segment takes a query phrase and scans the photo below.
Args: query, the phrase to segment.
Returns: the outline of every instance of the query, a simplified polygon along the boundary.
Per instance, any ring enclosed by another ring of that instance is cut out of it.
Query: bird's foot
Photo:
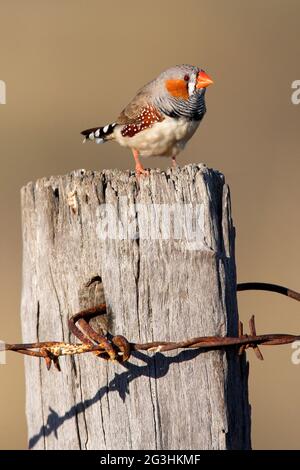
[[[136,149],[132,149],[133,155],[135,160],[136,166],[135,165],[136,176],[139,177],[140,175],[147,176],[149,175],[149,171],[144,169],[139,159],[139,154],[137,150]]]
[[[142,165],[140,164],[136,164],[135,170],[137,177],[141,176],[141,175],[145,176],[149,176],[149,171],[144,169]]]
[[[178,166],[176,161],[176,157],[172,157],[172,167],[175,168]]]

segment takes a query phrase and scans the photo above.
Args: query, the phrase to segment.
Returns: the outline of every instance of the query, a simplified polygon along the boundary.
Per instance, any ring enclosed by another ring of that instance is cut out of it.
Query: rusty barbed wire
[[[258,346],[270,346],[288,344],[300,339],[300,335],[284,334],[269,334],[257,335],[256,331],[254,315],[250,318],[249,325],[250,334],[244,334],[242,322],[239,322],[238,337],[203,336],[175,342],[157,341],[145,343],[138,343],[130,342],[123,336],[119,335],[115,336],[105,335],[103,331],[97,332],[88,324],[91,319],[106,313],[106,304],[102,304],[95,307],[83,310],[72,316],[68,322],[69,329],[82,343],[71,343],[52,341],[21,344],[5,344],[3,349],[45,359],[48,371],[52,363],[60,371],[59,357],[65,355],[73,355],[87,353],[92,353],[106,360],[111,360],[121,362],[127,361],[133,351],[160,352],[166,352],[178,349],[202,349],[206,350],[219,349],[237,348],[239,356],[247,349],[252,347],[258,359],[263,360],[263,356]],[[253,282],[237,284],[237,291],[256,290],[275,292],[289,297],[300,302],[300,293],[278,285],[266,283]],[[77,327],[78,323],[81,329]]]

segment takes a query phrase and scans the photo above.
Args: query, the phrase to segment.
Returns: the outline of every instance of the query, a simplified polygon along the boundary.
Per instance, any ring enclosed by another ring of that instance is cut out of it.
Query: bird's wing
[[[119,124],[125,124],[141,123],[141,117],[143,110],[149,106],[149,102],[147,94],[141,89],[137,94],[131,101],[123,110],[119,116],[116,122]]]
[[[164,117],[158,109],[150,103],[148,98],[144,91],[140,91],[136,96],[126,107],[119,116],[117,120],[117,124],[123,125],[121,132],[123,137],[134,137],[138,133],[146,129],[152,127],[156,123],[164,120]]]

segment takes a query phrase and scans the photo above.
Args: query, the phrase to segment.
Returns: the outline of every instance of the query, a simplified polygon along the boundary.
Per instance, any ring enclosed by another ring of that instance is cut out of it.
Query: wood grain
[[[79,170],[64,176],[43,178],[22,188],[23,255],[22,329],[24,342],[51,340],[74,341],[67,328],[67,318],[82,308],[92,306],[105,300],[109,308],[104,326],[114,334],[123,334],[131,341],[179,340],[202,335],[237,335],[237,315],[234,246],[234,231],[231,218],[229,190],[222,175],[200,164],[164,171],[152,170],[150,176],[137,181],[133,173],[114,170],[98,172]],[[62,372],[48,371],[40,359],[26,358],[26,404],[30,449],[245,449],[250,447],[250,418],[247,387],[247,367],[244,356],[219,351],[203,352],[193,350],[159,354],[136,353],[125,365],[108,363],[90,354],[61,358]],[[173,217],[169,236],[162,213],[171,207],[200,208],[197,243],[188,236],[190,228],[188,217]],[[111,231],[105,239],[105,233],[116,219],[119,227],[118,240]],[[138,232],[141,238],[125,237],[129,226],[131,233]]]

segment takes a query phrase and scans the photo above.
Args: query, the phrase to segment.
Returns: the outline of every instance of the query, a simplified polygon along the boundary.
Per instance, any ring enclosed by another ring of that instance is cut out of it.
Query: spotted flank
[[[112,123],[107,125],[103,127],[98,127],[85,130],[80,133],[85,137],[83,141],[84,144],[87,140],[95,142],[97,144],[103,143],[106,141],[111,139],[113,134],[116,123]]]
[[[140,112],[136,117],[136,122],[132,123],[125,124],[122,129],[121,133],[123,137],[132,137],[138,133],[148,128],[152,127],[155,123],[163,121],[164,118],[158,110],[152,106],[147,106],[142,108]]]

